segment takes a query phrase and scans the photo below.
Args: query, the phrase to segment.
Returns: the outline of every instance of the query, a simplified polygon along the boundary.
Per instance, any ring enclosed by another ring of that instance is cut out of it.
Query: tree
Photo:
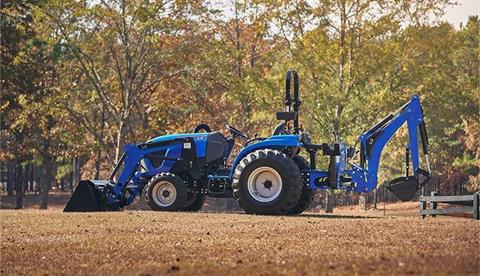
[[[181,45],[176,44],[178,34],[187,28],[186,19],[201,8],[201,3],[187,3],[174,1],[160,2],[130,1],[102,1],[93,4],[85,2],[67,1],[51,1],[41,9],[46,23],[51,27],[58,30],[64,44],[68,48],[75,59],[78,79],[82,82],[88,82],[97,102],[91,106],[96,114],[104,114],[103,119],[95,118],[88,120],[87,109],[80,104],[72,104],[73,96],[66,104],[68,111],[96,138],[98,145],[103,145],[103,132],[104,126],[108,128],[107,137],[115,147],[114,158],[110,159],[114,164],[119,158],[127,135],[133,138],[137,123],[136,118],[142,115],[145,105],[152,100],[147,96],[153,92],[161,81],[188,69],[187,67],[171,68],[172,55],[178,51]],[[82,92],[82,88],[74,88],[71,94]],[[100,127],[93,122],[106,120]]]
[[[478,73],[480,67],[479,48],[479,39],[480,21],[478,16],[470,16],[467,23],[468,24],[455,34],[459,45],[455,49],[453,60],[456,64],[458,89],[465,98],[467,104],[465,109],[460,116],[462,133],[460,137],[460,145],[463,150],[462,154],[454,158],[453,166],[461,171],[463,175],[468,176],[467,183],[467,189],[471,192],[480,191],[480,177],[479,173],[480,163],[480,153],[479,110],[480,93],[479,88],[480,79]]]
[[[9,94],[8,103],[5,109],[8,113],[4,122],[9,125],[5,133],[12,135],[18,139],[11,143],[7,140],[6,155],[17,153],[17,160],[21,162],[38,157],[41,161],[43,174],[40,185],[41,190],[40,203],[40,209],[46,209],[48,202],[48,193],[55,176],[55,157],[62,149],[61,133],[62,111],[58,107],[56,100],[55,85],[57,77],[56,72],[56,62],[61,56],[59,48],[49,47],[48,43],[40,38],[35,27],[35,17],[33,13],[34,5],[28,2],[19,2],[5,7],[2,11],[6,12],[14,34],[18,34],[20,39],[13,39],[8,41],[16,43],[7,52],[7,62],[4,67],[11,69],[4,82],[8,85]],[[21,188],[16,191],[23,193]],[[14,78],[11,83],[8,78]]]

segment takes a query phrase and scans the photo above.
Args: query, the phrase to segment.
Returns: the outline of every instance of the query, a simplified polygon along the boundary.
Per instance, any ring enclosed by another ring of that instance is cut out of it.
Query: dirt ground
[[[268,275],[286,274],[290,275],[349,274],[464,274],[478,275],[480,271],[480,223],[469,218],[442,217],[422,219],[412,213],[419,214],[410,203],[412,211],[407,208],[391,207],[385,217],[382,211],[358,212],[351,208],[332,215],[309,213],[295,217],[253,216],[240,213],[172,213],[145,211],[127,211],[111,213],[62,213],[59,209],[45,211],[31,210],[0,210],[1,237],[0,260],[1,274],[48,274],[155,275],[159,274]],[[405,211],[395,213],[394,208]]]

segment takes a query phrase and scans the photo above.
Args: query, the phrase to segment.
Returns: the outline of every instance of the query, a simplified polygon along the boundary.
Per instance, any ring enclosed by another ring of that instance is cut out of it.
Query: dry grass
[[[394,216],[384,217],[356,217],[344,215],[327,216],[316,214],[308,214],[296,217],[275,217],[220,213],[170,213],[139,211],[130,211],[111,213],[72,214],[62,213],[58,210],[40,211],[31,210],[17,211],[0,211],[1,230],[1,274],[164,274],[168,273],[187,274],[314,274],[411,274],[479,274],[479,223],[471,219],[440,217],[421,220],[417,217]]]

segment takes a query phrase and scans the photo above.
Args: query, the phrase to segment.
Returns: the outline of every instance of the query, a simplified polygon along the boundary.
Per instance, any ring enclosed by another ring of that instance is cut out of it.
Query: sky
[[[456,5],[452,5],[447,7],[443,19],[447,21],[452,24],[455,28],[459,28],[462,22],[464,26],[467,21],[469,15],[476,15],[480,16],[480,0],[451,0],[452,2],[456,2]],[[213,2],[215,7],[225,7],[225,0],[217,0]],[[225,11],[227,17],[231,16],[233,12],[230,8]]]
[[[457,5],[448,7],[444,16],[444,19],[455,26],[457,29],[461,23],[465,24],[467,20],[469,15],[480,15],[480,0],[457,0]]]

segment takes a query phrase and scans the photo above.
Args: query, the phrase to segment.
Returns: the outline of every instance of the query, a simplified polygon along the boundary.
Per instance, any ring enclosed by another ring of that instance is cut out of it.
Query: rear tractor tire
[[[275,215],[287,215],[294,207],[297,203],[301,195],[302,187],[301,175],[298,167],[294,161],[288,156],[280,151],[268,149],[260,149],[249,154],[241,160],[235,169],[232,186],[233,188],[233,194],[239,206],[247,213],[252,214]]]
[[[302,213],[306,210],[308,209],[309,205],[313,202],[314,196],[314,190],[308,188],[307,186],[303,185],[303,180],[302,183],[302,190],[300,198],[296,205],[289,211],[289,214],[293,215],[297,215]],[[300,170],[308,170],[310,169],[310,165],[308,161],[304,158],[298,155],[294,157],[295,164],[296,163]]]
[[[151,209],[157,211],[177,211],[181,209],[185,204],[187,200],[187,194],[188,190],[182,178],[170,173],[160,173],[151,179],[145,187],[146,191],[146,197],[145,195],[146,202]]]

